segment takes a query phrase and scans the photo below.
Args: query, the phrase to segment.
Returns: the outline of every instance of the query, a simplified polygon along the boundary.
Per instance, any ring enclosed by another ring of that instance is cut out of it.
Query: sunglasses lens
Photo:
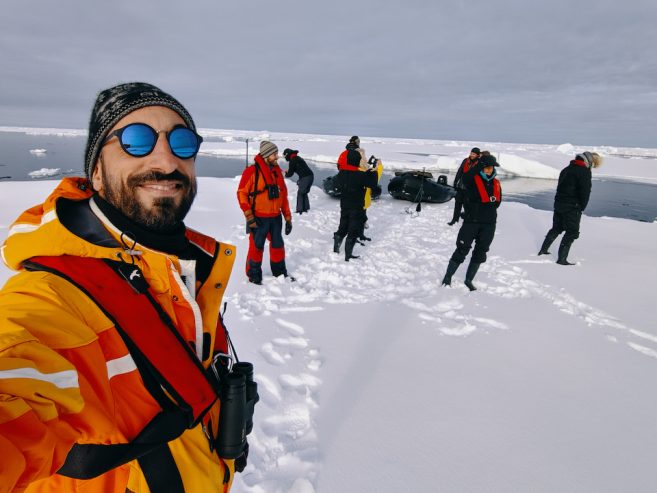
[[[171,131],[168,136],[169,143],[172,153],[176,156],[182,159],[187,159],[193,157],[197,154],[202,139],[193,131],[191,129],[183,127],[178,127]]]
[[[126,126],[121,135],[121,144],[124,150],[130,155],[138,157],[147,155],[153,150],[157,139],[157,134],[147,125],[137,123]]]

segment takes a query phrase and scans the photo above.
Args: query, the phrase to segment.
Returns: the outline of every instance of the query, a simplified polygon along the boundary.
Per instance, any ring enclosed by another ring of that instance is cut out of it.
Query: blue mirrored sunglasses
[[[122,149],[128,154],[135,157],[143,157],[149,155],[155,148],[158,138],[159,133],[165,133],[170,149],[173,155],[181,159],[187,159],[195,157],[200,148],[203,138],[192,130],[182,125],[176,125],[171,131],[157,131],[147,124],[141,123],[133,123],[112,132],[108,135],[103,144],[104,145],[115,136],[117,137]]]

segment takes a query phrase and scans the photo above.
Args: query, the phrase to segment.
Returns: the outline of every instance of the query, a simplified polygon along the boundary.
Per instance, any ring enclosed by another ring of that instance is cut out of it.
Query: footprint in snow
[[[564,288],[559,288],[545,285],[530,279],[527,272],[517,265],[520,264],[528,264],[553,263],[553,259],[539,259],[519,260],[506,262],[498,257],[491,258],[490,268],[485,271],[496,285],[490,286],[485,292],[505,298],[540,298],[556,307],[559,311],[582,320],[590,326],[615,329],[624,333],[629,337],[638,337],[642,339],[642,344],[630,341],[625,342],[632,349],[644,355],[657,359],[657,350],[645,344],[657,344],[657,337],[653,335],[627,327],[616,318],[602,310],[582,302],[566,292]],[[618,336],[605,333],[605,338],[611,342],[621,342]]]
[[[300,393],[307,394],[311,393],[320,386],[321,382],[317,377],[307,374],[294,375],[288,374],[284,374],[279,377],[280,385],[285,389],[289,389],[294,390]]]
[[[308,340],[304,338],[298,337],[291,337],[287,338],[276,338],[272,340],[273,344],[278,346],[283,347],[294,349],[304,349],[308,347]]]
[[[323,363],[319,350],[310,346],[310,340],[304,336],[306,331],[302,326],[281,318],[275,318],[275,328],[278,333],[283,332],[286,336],[273,338],[261,347],[260,353],[267,362],[284,370],[275,378],[258,375],[261,399],[272,410],[265,419],[257,420],[254,432],[249,438],[253,460],[243,474],[244,482],[253,488],[253,493],[264,491],[275,493],[297,492],[302,493],[314,493],[314,483],[317,479],[319,455],[313,414],[318,407],[317,395],[322,382],[317,375]]]
[[[267,362],[271,364],[276,366],[284,364],[285,360],[282,355],[275,350],[272,343],[266,343],[260,348],[260,353]]]

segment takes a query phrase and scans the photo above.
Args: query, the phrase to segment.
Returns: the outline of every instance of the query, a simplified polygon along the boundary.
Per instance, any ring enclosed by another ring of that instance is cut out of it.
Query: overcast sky
[[[177,97],[190,110],[199,127],[418,138],[657,147],[657,0],[406,0],[402,1],[224,0],[114,0],[108,3],[89,0],[4,0],[0,20],[0,125],[85,128],[97,91],[120,82],[139,80],[151,82]]]

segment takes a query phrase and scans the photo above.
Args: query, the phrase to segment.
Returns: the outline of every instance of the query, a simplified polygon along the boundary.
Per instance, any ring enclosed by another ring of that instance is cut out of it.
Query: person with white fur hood
[[[547,233],[538,255],[551,254],[548,250],[550,246],[561,233],[566,231],[559,246],[557,263],[561,265],[573,265],[567,259],[572,244],[579,236],[579,231],[581,216],[588,204],[592,185],[592,175],[591,168],[598,168],[602,162],[602,158],[598,153],[584,152],[577,155],[560,174],[554,204],[553,226]]]

